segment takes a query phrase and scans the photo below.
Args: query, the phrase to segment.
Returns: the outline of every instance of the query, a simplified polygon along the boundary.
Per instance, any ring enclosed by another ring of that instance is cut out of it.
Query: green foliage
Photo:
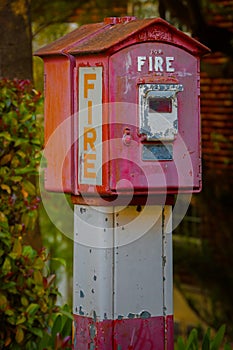
[[[38,348],[39,344],[46,338],[52,344],[51,349],[65,349],[71,338],[63,338],[71,327],[71,315],[66,309],[62,310],[55,304],[58,293],[57,288],[54,284],[55,276],[49,272],[48,266],[49,256],[44,248],[38,252],[28,245],[24,245],[24,237],[33,232],[37,216],[39,200],[35,184],[35,178],[40,160],[41,140],[39,126],[36,116],[36,110],[41,100],[40,94],[33,89],[29,81],[0,79],[0,86],[0,221],[0,322],[1,326],[0,333],[0,348],[16,350],[50,349],[46,346]]]
[[[72,331],[73,317],[70,310],[68,305],[64,305],[56,314],[54,314],[53,320],[53,324],[49,331],[44,334],[39,344],[39,350],[60,350],[62,349],[67,350],[72,349],[72,335],[71,337]]]
[[[0,340],[0,348],[9,349],[37,349],[37,339],[41,339],[45,330],[52,324],[52,319],[53,313],[57,311],[55,303],[58,292],[53,283],[55,276],[45,272],[46,264],[48,257],[44,249],[38,253],[29,246],[22,245],[20,238],[12,237],[9,232],[9,227],[7,221],[1,223],[1,233],[0,248],[1,252],[0,263],[2,267],[0,275],[0,317],[1,321]]]
[[[36,109],[41,101],[41,96],[37,91],[33,89],[29,81],[25,80],[10,80],[2,79],[0,82],[0,181],[0,200],[1,204],[0,211],[0,215],[3,220],[7,218],[11,234],[17,236],[32,232],[37,218],[39,199],[35,185],[35,177],[40,160],[40,154],[42,142],[41,138],[41,134],[36,116]]]
[[[218,350],[222,349],[226,350],[230,350],[233,348],[227,343],[223,344],[226,327],[224,325],[219,328],[219,329],[213,338],[211,338],[210,330],[209,327],[203,338],[203,340],[201,344],[200,343],[198,335],[198,330],[194,329],[190,332],[189,336],[186,342],[181,338],[183,337],[178,337],[177,341],[175,345],[175,350],[200,350],[198,349],[207,350]]]

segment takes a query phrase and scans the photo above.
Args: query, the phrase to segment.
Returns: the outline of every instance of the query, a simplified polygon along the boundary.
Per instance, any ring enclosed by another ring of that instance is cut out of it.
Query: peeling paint
[[[174,346],[173,341],[173,317],[169,315],[165,317],[161,316],[154,317],[150,317],[146,319],[141,318],[127,319],[105,320],[93,323],[93,319],[76,315],[74,315],[75,325],[75,340],[79,340],[75,344],[75,350],[82,349],[109,349],[121,350],[125,349],[132,350],[150,349],[163,350],[163,349],[172,350]],[[164,335],[166,332],[166,340]]]
[[[84,298],[85,296],[83,290],[80,290],[80,298]]]
[[[93,341],[96,335],[96,328],[94,324],[92,324],[94,323],[90,324],[90,336]]]
[[[166,256],[164,256],[162,257],[163,261],[163,266],[167,265],[166,264]]]
[[[82,214],[86,213],[87,209],[84,207],[80,207],[80,213]]]
[[[97,320],[97,315],[95,309],[93,312],[93,319],[95,323]]]
[[[180,84],[141,84],[139,88],[140,116],[140,125],[139,129],[141,135],[145,135],[147,140],[153,140],[170,141],[174,140],[175,136],[178,132],[178,122],[177,111],[178,107],[177,102],[177,96],[178,92],[183,91],[183,86]]]
[[[83,309],[82,311],[82,306],[79,306],[79,315],[83,316],[84,314]]]
[[[150,313],[147,311],[142,311],[140,315],[140,318],[145,319],[146,319],[151,317],[151,313]]]

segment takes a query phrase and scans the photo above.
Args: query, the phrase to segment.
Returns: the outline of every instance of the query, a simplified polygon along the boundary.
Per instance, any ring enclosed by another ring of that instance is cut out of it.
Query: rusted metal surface
[[[116,51],[118,45],[128,46],[127,39],[134,40],[134,42],[151,41],[169,42],[180,46],[186,50],[192,52],[192,54],[199,55],[206,52],[207,48],[203,45],[176,29],[160,18],[155,18],[151,19],[141,19],[120,23],[113,25],[105,31],[100,32],[95,36],[83,42],[69,50],[69,53],[74,55],[86,53],[99,53],[107,50]]]
[[[51,43],[39,49],[35,52],[35,55],[43,57],[45,56],[56,55],[61,55],[65,54],[68,50],[75,46],[80,42],[83,40],[86,41],[86,40],[90,39],[90,37],[95,35],[100,31],[105,30],[110,27],[104,23],[93,23],[95,24],[90,24],[84,25]]]
[[[157,193],[166,189],[168,193],[179,191],[200,191],[201,183],[200,125],[199,104],[199,82],[198,61],[196,57],[191,55],[179,47],[158,42],[150,43],[146,42],[127,47],[111,56],[109,64],[109,73],[111,77],[115,76],[115,79],[110,79],[109,99],[111,104],[110,124],[115,126],[110,129],[110,140],[112,140],[110,149],[111,169],[111,187],[115,188],[120,179],[124,178],[131,182],[138,193],[148,187],[151,194],[157,186]],[[164,86],[182,86],[182,90],[176,94],[177,115],[171,123],[172,113],[151,113],[150,116],[153,123],[153,133],[152,138],[158,137],[158,143],[154,140],[148,141],[147,130],[140,132],[140,121],[142,126],[148,124],[146,110],[144,115],[140,112],[145,107],[140,92],[145,90],[150,85],[146,83],[149,76],[154,78],[154,91],[155,97],[157,86],[158,90],[157,96],[159,97]],[[122,130],[127,127],[131,130],[132,141],[129,146],[122,145]],[[177,119],[177,135],[174,135],[174,140],[164,141],[165,135],[169,136],[166,125],[173,127]],[[156,58],[161,64],[160,69],[154,65],[150,66],[152,59]],[[127,190],[127,184],[122,183],[118,188],[118,192]],[[166,57],[170,57],[171,67],[166,66]],[[161,131],[165,127],[160,139],[155,131]],[[147,154],[144,153],[145,147],[149,148]],[[178,85],[169,83],[176,80]],[[160,157],[161,152],[164,158]]]
[[[144,19],[135,19],[135,17],[127,17],[119,18],[111,17],[105,19],[104,23],[99,23],[84,25],[70,33],[52,43],[47,45],[36,51],[35,55],[42,56],[68,53],[74,55],[92,53],[99,53],[111,49],[115,51],[120,43],[128,44],[126,41],[133,38],[135,42],[139,42],[147,40],[152,41],[169,42],[178,45],[196,55],[200,55],[209,50],[206,47],[197,41],[191,38],[167,23],[167,22],[160,18]]]
[[[200,115],[199,104],[200,86],[199,67],[200,55],[209,51],[207,48],[159,18],[139,20],[130,17],[118,18],[108,18],[102,23],[83,26],[53,43],[37,51],[36,54],[42,57],[45,63],[45,144],[53,146],[46,149],[46,157],[48,162],[46,188],[54,191],[69,192],[75,195],[109,196],[124,195],[136,195],[141,196],[151,194],[200,191],[201,185]],[[150,86],[151,96],[143,100],[142,93]],[[168,96],[169,92],[175,86],[175,92]]]

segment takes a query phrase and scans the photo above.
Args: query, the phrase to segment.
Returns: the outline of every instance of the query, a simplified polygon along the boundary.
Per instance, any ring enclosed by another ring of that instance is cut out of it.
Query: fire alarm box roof
[[[117,51],[123,47],[136,43],[151,41],[165,42],[180,47],[194,55],[200,56],[208,52],[208,48],[197,41],[160,18],[140,19],[135,19],[135,17],[129,17],[117,18],[113,17],[111,18],[106,18],[103,23],[90,24],[84,25],[54,42],[45,46],[38,50],[35,54],[39,56],[58,55],[66,54],[77,55],[100,53],[108,51],[112,52]]]
[[[47,45],[39,49],[35,52],[35,55],[42,56],[63,54],[72,47],[91,37],[91,36],[96,34],[105,27],[106,27],[106,23],[95,23],[93,24],[89,24],[83,25],[62,37]]]

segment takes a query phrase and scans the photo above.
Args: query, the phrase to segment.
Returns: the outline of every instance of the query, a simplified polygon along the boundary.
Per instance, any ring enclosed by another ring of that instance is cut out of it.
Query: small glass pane
[[[149,109],[149,113],[171,113],[172,111],[172,100],[169,98],[163,98],[153,97],[149,97],[148,99]]]

